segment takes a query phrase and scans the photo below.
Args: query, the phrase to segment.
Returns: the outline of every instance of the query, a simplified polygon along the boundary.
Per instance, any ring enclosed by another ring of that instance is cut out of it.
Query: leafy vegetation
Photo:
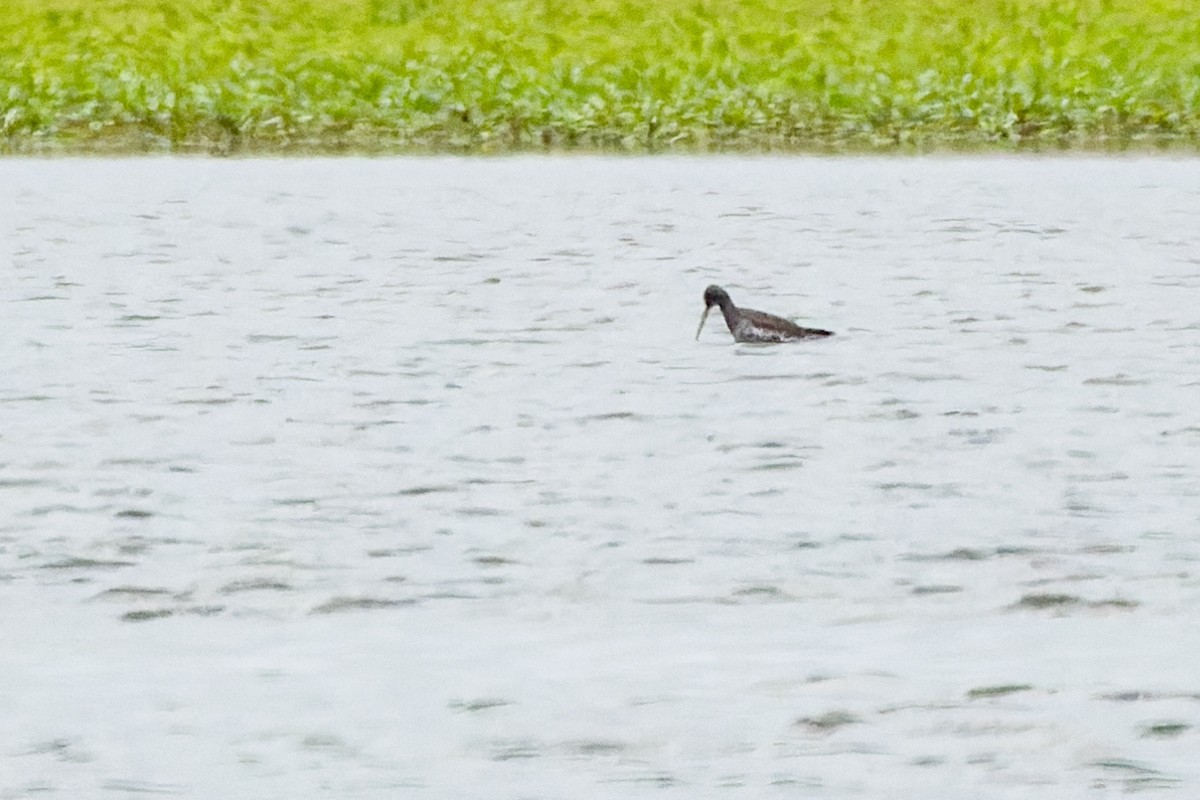
[[[960,147],[1181,145],[1194,150],[1200,136],[1200,4],[1185,0],[466,0],[8,0],[0,12],[0,148],[7,152],[141,150],[210,151],[510,151],[551,147],[626,151],[715,150],[943,149]]]

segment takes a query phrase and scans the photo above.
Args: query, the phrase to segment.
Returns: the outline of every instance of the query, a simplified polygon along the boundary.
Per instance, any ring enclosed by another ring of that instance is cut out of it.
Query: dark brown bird
[[[774,343],[822,338],[833,335],[831,331],[802,327],[782,317],[751,309],[737,308],[726,291],[716,285],[710,285],[704,292],[705,307],[696,336],[698,340],[711,307],[718,306],[735,341],[746,343]]]

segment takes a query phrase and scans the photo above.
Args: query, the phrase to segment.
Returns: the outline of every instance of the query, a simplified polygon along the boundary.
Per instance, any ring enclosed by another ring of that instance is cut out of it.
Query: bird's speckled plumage
[[[784,318],[756,310],[736,307],[726,291],[717,286],[711,285],[705,290],[704,297],[706,306],[696,336],[697,340],[709,312],[714,305],[719,307],[730,331],[737,342],[754,343],[775,343],[823,338],[833,335],[831,331],[802,327]]]

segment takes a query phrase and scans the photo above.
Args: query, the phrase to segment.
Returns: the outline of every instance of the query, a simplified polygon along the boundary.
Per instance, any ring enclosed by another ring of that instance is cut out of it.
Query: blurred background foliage
[[[1028,146],[1123,147],[1142,144],[1195,146],[1200,136],[1200,3],[1171,0],[796,0],[325,0],[6,0],[0,11],[0,144],[8,153],[53,150],[312,151],[508,151],[551,147],[629,151],[919,149]]]

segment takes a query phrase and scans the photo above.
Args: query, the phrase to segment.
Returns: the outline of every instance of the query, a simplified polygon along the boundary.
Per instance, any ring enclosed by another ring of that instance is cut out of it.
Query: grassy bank
[[[6,0],[0,8],[0,148],[7,152],[72,151],[505,151],[551,147],[635,151],[738,149],[744,150],[921,149],[1030,146],[1106,147],[1176,145],[1195,150],[1200,139],[1200,4],[1186,0],[483,0]]]

